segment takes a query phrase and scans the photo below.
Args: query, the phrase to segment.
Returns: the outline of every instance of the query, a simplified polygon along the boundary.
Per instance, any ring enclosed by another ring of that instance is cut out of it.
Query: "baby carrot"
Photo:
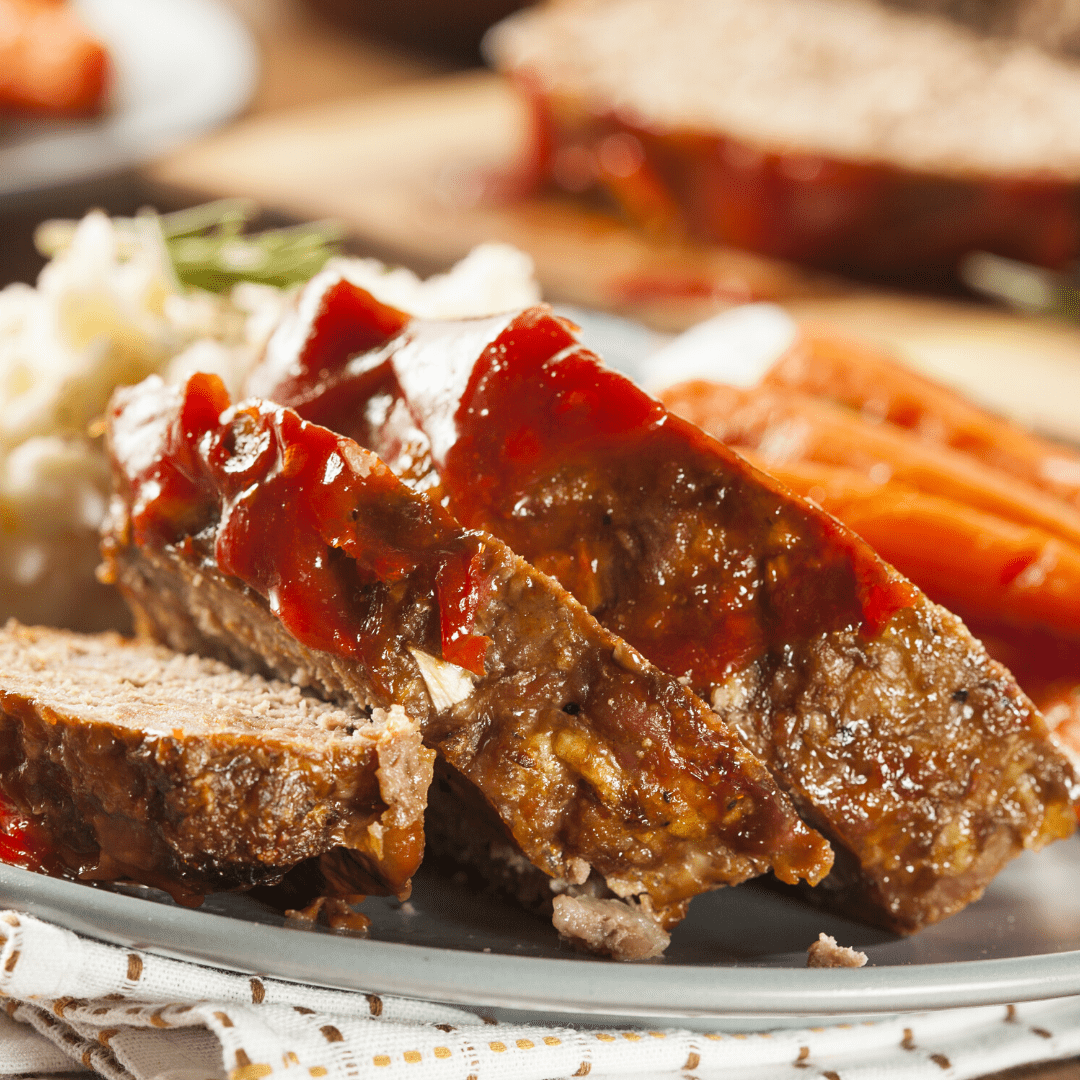
[[[1045,492],[949,447],[925,443],[908,431],[889,424],[872,423],[842,407],[792,390],[764,386],[746,390],[723,385],[697,381],[670,387],[659,395],[666,406],[733,447],[754,449],[769,464],[809,460],[856,470],[876,480],[901,482],[925,492],[962,503],[1019,524],[1035,526],[1080,547],[1080,511]]]
[[[750,453],[747,458],[794,491],[813,500],[850,527],[937,602],[988,623],[1002,622],[1019,628],[1040,628],[1080,641],[1080,549],[1037,527],[1020,525],[940,496],[932,495],[895,482],[879,484],[852,470],[807,461],[778,463]]]
[[[981,408],[951,390],[912,371],[883,351],[839,337],[828,330],[804,327],[799,342],[765,374],[762,384],[788,388],[831,400],[860,411],[868,419],[885,421],[909,429],[925,441],[946,445],[1038,487],[1080,507],[1080,454],[1040,437]]]

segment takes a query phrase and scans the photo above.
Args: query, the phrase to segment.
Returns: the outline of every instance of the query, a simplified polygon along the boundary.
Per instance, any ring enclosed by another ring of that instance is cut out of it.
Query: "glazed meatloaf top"
[[[415,723],[399,708],[367,716],[354,707],[327,704],[291,685],[235,670],[215,660],[177,653],[150,642],[22,626],[11,621],[0,633],[0,789],[18,812],[27,815],[31,851],[46,868],[88,879],[128,879],[166,889],[186,901],[203,892],[272,883],[305,859],[321,859],[347,895],[377,888],[405,891],[423,848],[422,822],[434,755],[422,747]]]
[[[485,533],[462,529],[436,501],[403,485],[375,455],[281,407],[252,399],[233,408],[216,378],[196,375],[182,391],[153,380],[117,393],[110,413],[109,439],[118,479],[106,549],[114,576],[134,606],[139,626],[173,644],[267,670],[331,697],[373,708],[399,706],[421,726],[425,740],[480,792],[526,857],[552,878],[578,880],[592,870],[615,896],[639,898],[667,926],[679,919],[693,894],[773,869],[781,878],[819,880],[832,862],[827,844],[801,821],[764,768],[693,693],[600,625],[563,589]]]

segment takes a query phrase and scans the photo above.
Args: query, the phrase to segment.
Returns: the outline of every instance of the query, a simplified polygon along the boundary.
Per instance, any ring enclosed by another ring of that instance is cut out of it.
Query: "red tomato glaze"
[[[477,568],[478,539],[460,529],[440,506],[409,491],[374,455],[281,407],[256,402],[232,408],[223,385],[214,375],[195,375],[182,393],[161,386],[154,415],[122,420],[123,396],[115,406],[114,449],[122,484],[128,487],[135,543],[188,545],[265,597],[280,620],[305,645],[360,660],[389,699],[395,698],[394,671],[385,656],[405,624],[396,614],[411,604],[413,631],[425,598],[438,597],[422,632],[431,651],[480,675],[488,639],[470,632],[483,584]]]
[[[703,432],[678,418],[580,345],[573,327],[541,307],[493,319],[443,323],[414,321],[395,342],[344,365],[331,394],[291,383],[272,395],[301,398],[300,411],[370,447],[410,484],[436,492],[461,524],[489,531],[541,569],[554,575],[610,629],[628,640],[659,666],[704,690],[754,658],[831,631],[856,626],[873,635],[916,595],[914,589],[836,521],[778,486]]]

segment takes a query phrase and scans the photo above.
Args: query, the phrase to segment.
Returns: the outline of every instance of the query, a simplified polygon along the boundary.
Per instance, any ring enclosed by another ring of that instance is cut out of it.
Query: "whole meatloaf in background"
[[[1073,0],[885,0],[897,8],[943,15],[983,32],[1000,36],[1017,38],[1067,56],[1080,57],[1080,6]]]
[[[688,231],[720,242],[847,273],[925,282],[945,276],[964,254],[976,248],[1056,268],[1080,254],[1080,125],[1080,68],[1025,41],[986,35],[956,21],[859,0],[562,0],[513,15],[489,33],[485,48],[495,66],[508,74],[532,102],[536,176],[570,192],[604,191],[635,221],[658,232]]]

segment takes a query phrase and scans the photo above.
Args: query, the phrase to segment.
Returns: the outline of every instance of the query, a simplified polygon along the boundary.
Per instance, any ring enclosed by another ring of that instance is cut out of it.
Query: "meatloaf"
[[[796,813],[763,766],[695,695],[593,619],[564,589],[485,533],[461,528],[438,502],[405,486],[375,455],[282,407],[252,399],[233,408],[219,379],[201,374],[176,390],[153,378],[115,395],[107,427],[117,482],[104,547],[109,572],[131,602],[140,628],[170,644],[254,668],[365,709],[401,708],[455,772],[475,787],[528,860],[553,879],[572,884],[595,874],[611,893],[648,910],[665,927],[678,921],[692,895],[737,882],[770,869],[785,880],[821,880],[832,862],[829,847]]]
[[[492,62],[521,88],[533,114],[533,145],[528,162],[540,179],[577,194],[600,191],[634,221],[654,231],[691,233],[763,253],[837,271],[903,278],[924,287],[973,250],[987,250],[1026,261],[1065,268],[1080,252],[1080,139],[1074,119],[1080,109],[1080,74],[1075,65],[1018,41],[989,39],[964,25],[866,0],[563,0],[533,6],[494,28],[486,43]]]
[[[540,307],[487,319],[455,323],[411,322],[397,338],[353,358],[323,351],[318,376],[293,382],[295,342],[327,341],[325,324],[303,326],[300,313],[274,337],[257,379],[276,397],[296,401],[301,414],[370,446],[410,484],[437,497],[465,527],[486,529],[564,585],[605,626],[712,703],[714,720],[734,727],[792,798],[805,820],[830,838],[838,866],[816,894],[861,917],[905,933],[940,919],[976,898],[1009,857],[1071,833],[1073,773],[1048,738],[1046,724],[1010,676],[951,613],[935,605],[842,524],[785,489],[696,427],[669,412],[581,346],[573,326]]]
[[[11,621],[0,633],[0,790],[13,810],[27,818],[21,840],[25,863],[85,880],[128,880],[164,889],[181,902],[196,903],[202,893],[276,883],[291,869],[311,859],[326,889],[342,897],[372,891],[405,893],[423,851],[423,817],[434,755],[422,746],[417,726],[399,706],[365,715],[354,706],[329,705],[289,684],[239,672],[217,662],[109,633],[92,635],[23,626]]]

